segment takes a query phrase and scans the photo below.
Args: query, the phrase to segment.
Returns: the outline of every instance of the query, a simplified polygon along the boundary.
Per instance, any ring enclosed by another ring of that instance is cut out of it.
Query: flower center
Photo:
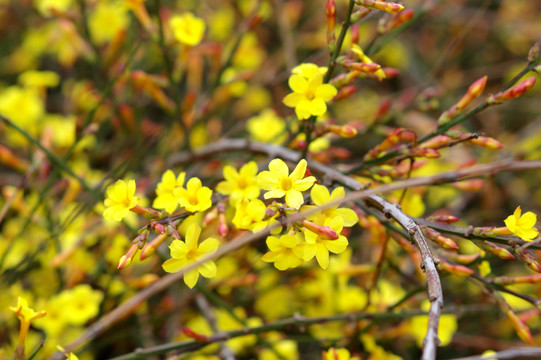
[[[190,261],[191,260],[196,260],[197,258],[197,251],[195,249],[190,249],[186,255],[186,259]]]
[[[313,100],[315,97],[315,95],[313,91],[309,90],[305,93],[306,98],[309,100]]]
[[[196,195],[195,194],[191,194],[193,195],[190,195],[188,200],[191,205],[196,205],[198,204],[198,200]]]
[[[243,189],[247,187],[247,183],[245,179],[244,178],[240,178],[238,181],[237,185],[239,189]]]
[[[281,189],[284,191],[288,191],[292,189],[292,180],[288,177],[286,177],[281,180]]]

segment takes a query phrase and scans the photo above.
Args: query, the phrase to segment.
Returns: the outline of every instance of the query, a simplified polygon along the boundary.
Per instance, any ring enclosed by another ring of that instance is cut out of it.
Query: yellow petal
[[[162,264],[162,268],[163,268],[165,272],[172,273],[179,271],[184,265],[183,262],[176,259],[168,259]]]
[[[185,284],[190,288],[193,288],[197,282],[199,277],[199,271],[196,269],[194,269],[189,271],[184,274],[184,280]]]
[[[322,84],[316,89],[315,96],[320,99],[324,101],[328,101],[332,99],[337,94],[337,90],[333,85],[327,84]]]
[[[308,81],[303,77],[299,75],[291,75],[289,79],[288,83],[291,89],[296,93],[301,93],[301,94],[306,92],[308,88]]]

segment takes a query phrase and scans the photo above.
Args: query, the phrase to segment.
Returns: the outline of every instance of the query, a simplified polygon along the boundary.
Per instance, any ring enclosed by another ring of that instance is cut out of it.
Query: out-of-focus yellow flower
[[[26,87],[42,88],[45,87],[55,87],[59,84],[60,80],[60,76],[56,73],[51,71],[42,71],[28,70],[18,76],[18,82],[22,85]]]
[[[169,247],[171,251],[171,259],[166,260],[162,265],[165,271],[170,273],[179,271],[183,267],[198,260],[200,258],[215,251],[219,245],[219,240],[212,238],[208,238],[198,245],[201,228],[195,223],[188,228],[186,235],[185,242],[178,240],[174,240]],[[193,288],[197,282],[200,274],[206,278],[212,278],[216,276],[217,269],[216,265],[213,261],[209,261],[191,270],[184,274],[184,281],[188,287]]]
[[[284,141],[287,137],[285,121],[276,114],[274,110],[270,109],[264,109],[259,115],[251,117],[247,122],[247,129],[253,139],[259,141],[267,143],[278,144]]]
[[[312,176],[304,177],[307,166],[306,160],[302,159],[291,174],[289,174],[289,169],[283,160],[279,159],[273,159],[269,164],[269,171],[263,171],[257,176],[258,186],[267,191],[264,195],[264,199],[285,197],[287,205],[296,209],[300,208],[304,201],[302,191],[308,190],[314,183],[316,179]]]
[[[195,16],[191,13],[188,12],[181,15],[175,15],[169,20],[169,24],[173,32],[175,39],[180,43],[192,46],[199,44],[203,38],[206,26],[204,20]]]
[[[74,115],[65,116],[57,114],[46,114],[43,119],[44,131],[50,131],[52,135],[52,140],[53,144],[59,147],[66,147],[70,146],[74,143],[76,136],[76,119]]]
[[[118,180],[115,184],[108,187],[106,193],[107,197],[104,201],[105,209],[103,214],[104,218],[117,221],[121,221],[129,212],[129,210],[137,205],[139,198],[134,196],[135,195],[136,185],[135,180],[130,180],[127,182],[123,180]]]
[[[162,176],[161,182],[157,185],[156,192],[157,196],[153,203],[153,207],[160,209],[165,209],[166,213],[172,214],[176,209],[179,205],[179,200],[174,194],[174,189],[183,187],[185,179],[185,172],[180,173],[176,179],[173,171],[167,170]]]
[[[323,84],[323,76],[321,71],[305,70],[314,68],[303,63],[304,67],[299,70],[300,74],[293,73],[289,79],[289,86],[294,91],[283,99],[284,104],[289,107],[294,107],[297,116],[300,120],[307,119],[311,116],[321,116],[325,114],[327,110],[326,102],[330,100],[337,94],[337,90],[333,85],[327,84]],[[304,75],[312,75],[308,77]]]
[[[440,340],[439,346],[445,346],[450,343],[454,334],[457,329],[457,322],[455,314],[441,314],[438,330],[438,336]],[[418,346],[422,348],[422,343],[427,331],[428,321],[428,315],[420,315],[410,318],[410,332],[416,340]],[[430,302],[427,300],[423,302],[421,307],[424,311],[428,311],[430,307]]]
[[[257,199],[252,200],[242,200],[237,202],[235,206],[236,211],[232,221],[233,223],[238,229],[249,230],[256,232],[260,231],[267,227],[277,223],[277,221],[274,216],[264,221],[266,214],[266,206],[261,200]],[[281,228],[279,227],[271,231],[272,235],[281,232]]]
[[[16,313],[17,318],[20,320],[20,330],[19,335],[18,350],[21,349],[24,353],[24,345],[28,332],[30,326],[33,321],[46,315],[46,312],[42,311],[37,312],[29,307],[26,299],[18,296],[18,301],[16,307],[9,307],[10,310]]]
[[[522,207],[518,206],[512,215],[508,216],[504,221],[507,228],[514,234],[522,239],[526,241],[530,241],[536,238],[538,234],[538,230],[534,226],[537,220],[537,215],[531,212],[527,212],[521,215],[521,208]]]
[[[127,5],[122,1],[99,1],[93,10],[90,14],[88,23],[92,39],[96,45],[103,45],[114,39],[120,31],[124,30],[128,27],[130,19]]]
[[[304,250],[302,240],[302,234],[298,233],[295,235],[288,235],[290,234],[283,235],[279,238],[272,236],[267,237],[266,243],[270,251],[263,255],[262,260],[266,262],[273,262],[275,267],[279,270],[286,270],[290,268],[295,268],[304,262],[303,259]]]
[[[180,206],[185,208],[189,212],[205,211],[212,206],[211,195],[212,197],[212,190],[207,187],[202,186],[201,179],[194,177],[188,181],[186,188],[176,187],[173,191],[174,195],[178,200]]]
[[[66,314],[67,322],[73,325],[83,325],[89,320],[93,318],[98,314],[101,301],[103,298],[103,294],[101,291],[92,289],[90,285],[86,284],[81,284],[63,292],[66,300],[63,310]]]
[[[48,17],[52,16],[54,12],[63,13],[67,11],[73,5],[74,1],[72,0],[34,0],[34,5],[37,9],[44,17]]]
[[[238,172],[233,166],[226,165],[223,170],[223,175],[226,181],[222,181],[216,186],[216,191],[222,194],[230,196],[229,200],[231,204],[235,204],[238,200],[248,199],[248,200],[257,198],[259,196],[260,190],[257,184],[257,180],[256,176],[258,171],[258,165],[253,161],[251,161],[242,166]]]
[[[35,89],[16,86],[11,86],[0,92],[0,114],[8,118],[32,136],[38,136],[41,129],[40,121],[45,112],[44,102]],[[16,145],[23,145],[27,143],[26,139],[21,136],[18,132],[11,131],[7,132],[9,141]]]
[[[351,357],[350,353],[347,349],[343,348],[331,348],[325,352],[323,352],[323,360],[361,360],[357,357]]]

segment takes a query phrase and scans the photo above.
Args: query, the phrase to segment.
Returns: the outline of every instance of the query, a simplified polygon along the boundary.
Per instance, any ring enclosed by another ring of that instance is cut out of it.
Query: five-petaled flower
[[[137,205],[139,198],[134,196],[135,195],[136,185],[135,180],[130,180],[127,182],[123,180],[117,180],[116,183],[108,187],[106,191],[106,199],[103,201],[106,208],[103,213],[104,218],[117,221],[121,221],[129,212],[133,208]]]
[[[347,248],[348,242],[345,236],[341,235],[340,234],[343,228],[344,222],[343,218],[341,216],[337,216],[331,219],[325,217],[321,213],[317,220],[315,221],[316,225],[328,226],[332,230],[338,235],[338,239],[328,239],[325,235],[314,232],[304,227],[303,230],[305,236],[306,244],[304,249],[303,260],[308,261],[315,256],[318,263],[324,271],[329,265],[329,252],[340,254]]]
[[[336,201],[345,196],[345,191],[343,187],[337,187],[330,193],[326,186],[315,184],[311,190],[311,198],[316,206],[308,205],[302,207],[301,211],[304,211],[315,208],[317,206],[322,206],[327,203]],[[343,220],[343,226],[350,227],[356,224],[358,220],[358,216],[352,209],[344,208],[338,208],[339,204],[338,204],[321,211],[306,218],[312,220],[317,218],[321,214],[325,215],[328,218],[333,218],[339,215]]]
[[[327,110],[326,102],[331,100],[337,94],[337,90],[333,85],[327,84],[323,84],[323,76],[321,71],[314,70],[307,64],[302,64],[297,68],[293,69],[293,73],[290,77],[288,83],[293,92],[287,95],[282,101],[286,106],[295,108],[295,113],[300,120],[307,119],[311,116],[321,116],[325,114]]]
[[[275,198],[281,198],[285,196],[285,200],[288,206],[298,210],[304,201],[302,191],[308,190],[314,183],[316,179],[312,176],[304,177],[307,166],[306,160],[302,159],[290,175],[289,170],[285,162],[280,159],[273,159],[269,164],[269,171],[263,171],[257,176],[258,186],[267,191],[264,195],[264,199]]]
[[[238,172],[233,166],[226,165],[223,170],[223,175],[226,180],[217,184],[216,191],[225,195],[230,195],[229,199],[231,204],[236,204],[237,201],[245,199],[252,200],[250,199],[255,199],[259,196],[260,190],[257,184],[257,180],[256,176],[258,171],[257,162],[251,161],[242,166]]]
[[[266,243],[270,251],[263,255],[262,260],[266,262],[273,262],[275,267],[279,270],[285,270],[296,267],[303,263],[304,245],[302,241],[302,233],[298,233],[294,235],[287,234],[280,236],[280,238],[272,236],[267,237]]]
[[[538,234],[538,230],[534,226],[537,220],[537,215],[531,212],[527,212],[521,215],[521,208],[522,207],[518,206],[512,215],[508,216],[504,221],[507,228],[514,234],[520,238],[526,241],[530,241],[536,238]]]
[[[196,45],[200,43],[203,37],[206,27],[205,23],[202,19],[195,16],[191,13],[188,12],[181,15],[177,15],[172,17],[169,21],[170,26],[173,31],[174,36],[177,41],[184,44],[192,46]]]
[[[201,179],[194,177],[188,181],[186,188],[178,187],[173,190],[174,196],[177,198],[180,205],[190,212],[204,211],[212,206],[211,195],[212,197],[212,190],[207,187],[202,186]]]
[[[176,209],[179,205],[179,201],[174,194],[174,188],[182,188],[185,180],[185,172],[180,173],[176,179],[173,171],[167,170],[162,176],[161,182],[157,185],[156,192],[157,196],[153,203],[153,207],[160,209],[165,209],[166,213],[172,214]]]
[[[199,238],[201,233],[201,229],[197,224],[193,224],[187,229],[185,242],[180,240],[174,240],[169,247],[171,252],[171,259],[166,260],[162,265],[163,269],[167,272],[171,273],[176,272],[185,266],[198,260],[206,255],[214,252],[219,247],[219,241],[214,238],[209,238],[205,240],[198,245]],[[193,288],[197,282],[200,274],[206,278],[212,278],[216,276],[217,271],[216,264],[212,261],[208,261],[191,270],[187,271],[184,275],[184,282],[188,287]]]

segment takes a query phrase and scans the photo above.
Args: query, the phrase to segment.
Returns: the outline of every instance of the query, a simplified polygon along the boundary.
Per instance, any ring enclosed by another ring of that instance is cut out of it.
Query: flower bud
[[[538,273],[541,273],[541,266],[536,260],[532,254],[528,251],[515,244],[513,247],[515,252],[519,257],[521,261],[522,261],[532,270]]]
[[[462,264],[466,265],[470,264],[479,258],[480,254],[481,253],[469,254],[459,254],[455,252],[445,252],[445,256],[451,260],[460,264]]]
[[[485,251],[490,253],[502,259],[507,260],[513,259],[515,258],[511,252],[504,248],[498,246],[492,243],[487,241],[482,241],[484,242],[476,242],[477,245]]]
[[[521,96],[527,91],[532,88],[536,81],[536,78],[532,76],[522,81],[510,88],[502,92],[490,95],[487,100],[487,103],[490,105],[503,103],[503,102],[513,98],[516,98]]]
[[[157,236],[151,241],[146,244],[141,251],[140,260],[143,260],[153,255],[158,248],[167,238],[169,234],[165,233],[164,233]]]
[[[428,221],[444,223],[452,223],[456,222],[460,220],[461,219],[457,217],[452,215],[432,215],[427,218]]]
[[[119,263],[117,269],[121,270],[131,265],[133,259],[139,250],[139,248],[138,244],[134,243],[130,248],[127,253],[120,258]]]
[[[532,275],[512,277],[508,276],[497,277],[491,280],[496,284],[502,285],[519,284],[534,284],[541,283],[541,274],[534,274]]]
[[[407,9],[402,11],[396,15],[394,15],[387,26],[387,30],[391,30],[396,28],[410,21],[414,15],[414,11],[411,9]]]
[[[337,94],[333,99],[334,102],[346,99],[353,95],[357,90],[357,86],[355,85],[346,85],[339,90]]]
[[[469,142],[476,145],[486,148],[486,149],[495,150],[503,148],[503,146],[501,143],[494,139],[489,137],[479,136],[476,138],[470,139]]]
[[[443,236],[437,231],[433,229],[428,227],[424,227],[423,230],[425,234],[428,238],[441,246],[446,249],[458,250],[458,246],[454,241],[449,238]]]
[[[326,226],[318,225],[312,222],[307,220],[303,220],[302,225],[309,230],[326,238],[330,240],[334,240],[338,239],[339,235],[333,230],[328,226]]]
[[[462,265],[451,264],[439,258],[439,262],[437,265],[438,269],[443,270],[455,275],[460,276],[469,276],[473,274],[473,270],[469,268]]]
[[[528,56],[528,63],[530,64],[534,62],[538,59],[541,49],[540,44],[537,42],[536,42],[529,51]]]
[[[404,8],[404,6],[400,4],[387,2],[376,0],[355,0],[355,3],[362,6],[372,10],[373,9],[375,9],[387,12],[392,14],[401,12]]]
[[[224,213],[220,213],[218,219],[219,219],[218,226],[218,232],[220,236],[225,237],[227,236],[229,229],[229,228],[226,222],[226,218]]]
[[[357,135],[357,131],[354,127],[347,125],[342,126],[336,125],[329,125],[329,130],[335,134],[339,135],[344,138],[349,138],[353,137]]]
[[[526,343],[532,345],[534,345],[533,339],[530,330],[527,325],[522,322],[515,312],[508,308],[506,312],[506,316],[510,321],[520,339]]]
[[[197,333],[191,329],[186,327],[181,330],[183,334],[193,339],[198,342],[205,343],[207,343],[211,341],[211,340],[208,336],[201,334]]]

